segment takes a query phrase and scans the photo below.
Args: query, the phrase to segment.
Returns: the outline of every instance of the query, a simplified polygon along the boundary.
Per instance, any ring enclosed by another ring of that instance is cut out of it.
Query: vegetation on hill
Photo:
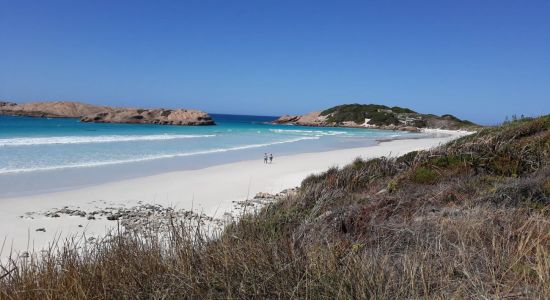
[[[369,119],[368,124],[378,126],[389,126],[393,125],[398,126],[412,126],[421,128],[428,127],[439,127],[452,129],[467,128],[478,126],[469,121],[460,119],[454,116],[447,114],[440,117],[435,115],[421,114],[409,109],[396,106],[390,107],[384,105],[368,104],[346,104],[333,107],[321,112],[321,116],[327,116],[327,122],[339,124],[352,121],[357,124],[363,124],[365,119]]]
[[[353,121],[358,124],[365,122],[365,118],[371,119],[370,124],[377,125],[388,125],[392,124],[397,125],[399,121],[394,113],[415,113],[414,111],[398,107],[391,108],[387,106],[383,105],[370,104],[366,105],[360,104],[346,104],[342,105],[336,106],[321,112],[321,116],[328,116],[328,121],[330,122],[341,123],[347,121]]]
[[[550,290],[550,115],[538,118],[513,122],[504,126],[486,129],[429,151],[414,152],[397,158],[383,158],[366,161],[359,159],[344,168],[333,168],[304,180],[298,193],[266,207],[257,214],[247,215],[226,227],[215,239],[202,234],[204,228],[192,228],[175,220],[169,234],[125,235],[117,234],[103,243],[78,251],[69,244],[58,253],[47,253],[41,260],[10,263],[2,268],[6,273],[0,281],[0,297],[17,299],[60,298],[272,298],[379,298],[390,299],[437,298],[547,298]]]

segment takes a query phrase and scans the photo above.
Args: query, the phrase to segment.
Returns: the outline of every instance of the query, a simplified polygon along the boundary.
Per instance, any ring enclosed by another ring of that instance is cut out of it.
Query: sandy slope
[[[177,208],[201,211],[209,215],[220,217],[223,213],[234,210],[232,202],[252,197],[259,192],[275,193],[284,189],[297,186],[309,174],[323,171],[332,166],[347,164],[357,157],[369,158],[383,156],[397,156],[410,151],[430,148],[465,134],[465,132],[439,131],[444,134],[434,138],[399,140],[384,142],[372,147],[350,149],[275,157],[273,165],[265,165],[261,159],[227,164],[196,170],[173,172],[98,185],[69,191],[16,198],[0,199],[0,239],[5,237],[4,248],[0,256],[5,258],[11,249],[19,252],[29,250],[39,250],[51,243],[56,237],[64,239],[68,236],[79,238],[103,234],[116,223],[105,219],[91,220],[76,216],[65,216],[58,218],[50,218],[36,214],[31,217],[22,217],[28,212],[42,212],[66,206],[89,211],[110,206],[133,206],[139,201],[173,206]],[[47,232],[36,232],[36,228],[45,228]]]

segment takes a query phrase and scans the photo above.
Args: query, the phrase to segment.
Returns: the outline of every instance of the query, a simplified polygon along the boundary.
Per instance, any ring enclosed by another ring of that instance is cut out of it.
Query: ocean
[[[62,118],[37,118],[0,116],[0,197],[4,197],[48,191],[54,191],[114,180],[151,175],[156,173],[208,167],[213,165],[253,159],[263,160],[264,153],[273,153],[276,162],[277,156],[309,152],[316,152],[375,145],[377,140],[400,138],[419,135],[414,133],[355,128],[321,128],[267,124],[276,117],[211,114],[218,125],[212,126],[172,126],[158,125],[81,123],[78,119]]]

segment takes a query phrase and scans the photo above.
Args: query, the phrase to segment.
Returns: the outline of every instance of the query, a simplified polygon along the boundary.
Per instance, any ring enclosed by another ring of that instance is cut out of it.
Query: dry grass
[[[550,116],[532,120],[523,120],[498,128],[489,129],[428,152],[413,153],[397,159],[358,160],[342,169],[331,169],[322,175],[306,178],[297,194],[265,208],[256,215],[247,215],[213,236],[204,235],[200,229],[175,220],[168,232],[133,235],[116,234],[104,242],[78,250],[71,244],[36,261],[31,258],[6,265],[0,275],[12,271],[0,281],[0,299],[102,299],[261,298],[337,298],[341,299],[450,298],[507,298],[544,299],[550,296],[550,193],[548,189],[550,174]],[[427,180],[418,180],[419,172],[430,175]]]

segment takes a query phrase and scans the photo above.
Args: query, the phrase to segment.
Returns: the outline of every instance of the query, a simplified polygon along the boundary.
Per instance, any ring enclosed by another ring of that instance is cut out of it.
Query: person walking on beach
[[[264,153],[264,164],[267,164],[268,162],[268,157],[267,153]]]
[[[269,163],[271,164],[273,160],[273,154],[271,153],[269,157]]]

